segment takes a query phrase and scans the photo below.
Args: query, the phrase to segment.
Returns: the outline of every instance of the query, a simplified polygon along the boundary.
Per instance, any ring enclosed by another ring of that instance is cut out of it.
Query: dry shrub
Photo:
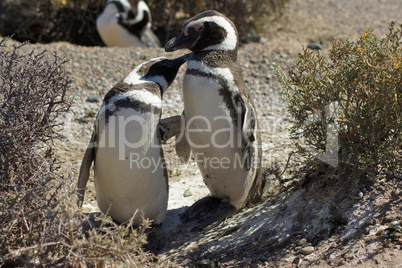
[[[54,52],[52,58],[45,52],[24,54],[20,53],[22,45],[7,46],[5,38],[0,43],[0,196],[0,266],[41,266],[45,267],[64,266],[84,267],[104,264],[129,266],[151,264],[153,260],[150,254],[145,252],[142,246],[146,241],[145,229],[149,226],[147,221],[138,229],[134,229],[129,225],[117,225],[109,218],[101,216],[95,221],[92,216],[82,215],[75,205],[75,184],[72,176],[61,174],[59,168],[62,164],[54,151],[53,141],[59,138],[57,134],[60,124],[59,115],[68,112],[72,101],[66,96],[72,82],[63,66],[66,61]],[[99,224],[99,228],[92,227],[95,222]]]
[[[103,43],[96,29],[96,18],[102,12],[107,0],[87,0],[83,1],[77,0],[6,0],[0,3],[0,34],[4,36],[11,36],[20,42],[29,41],[34,43],[39,42],[44,43],[60,41],[65,41],[81,45],[102,45]]]
[[[306,50],[300,55],[293,69],[289,68],[287,77],[279,70],[286,91],[284,95],[288,104],[288,109],[294,118],[293,137],[303,140],[311,160],[317,152],[323,154],[332,144],[337,146],[333,149],[338,151],[336,157],[339,162],[338,171],[372,177],[383,170],[394,171],[401,168],[402,154],[402,25],[396,26],[393,21],[389,26],[389,33],[384,37],[380,38],[368,29],[359,39],[352,41],[348,40],[335,42],[327,55],[322,55]]]

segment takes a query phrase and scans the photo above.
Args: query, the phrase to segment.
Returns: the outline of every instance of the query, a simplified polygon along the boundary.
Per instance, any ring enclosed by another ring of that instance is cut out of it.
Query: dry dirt
[[[265,202],[243,210],[217,227],[205,233],[191,233],[188,226],[180,225],[179,216],[183,210],[208,193],[194,161],[186,165],[179,164],[172,145],[172,140],[165,147],[165,155],[169,162],[170,188],[169,208],[164,227],[167,243],[160,256],[180,265],[193,267],[402,267],[401,239],[402,179],[400,174],[371,178],[360,182],[347,176],[341,181],[335,181],[319,172],[301,176],[296,173],[299,161],[294,157],[291,165],[282,176],[281,183],[274,175],[270,176],[271,186],[270,193]],[[286,16],[268,29],[261,42],[243,45],[239,52],[239,59],[243,67],[245,82],[249,85],[256,103],[262,130],[264,154],[264,166],[284,169],[290,152],[294,150],[294,141],[290,139],[289,130],[291,119],[281,98],[281,86],[275,75],[274,62],[281,68],[291,65],[297,53],[310,42],[321,43],[326,51],[335,39],[355,38],[362,34],[366,28],[373,28],[378,35],[386,34],[386,21],[401,19],[402,2],[398,0],[332,1],[295,0],[290,2]],[[163,50],[153,49],[87,48],[64,43],[55,43],[47,45],[32,45],[27,48],[56,50],[70,59],[67,68],[75,81],[71,92],[75,99],[72,113],[62,119],[65,123],[63,141],[58,144],[61,157],[66,161],[66,168],[77,176],[80,163],[90,136],[93,120],[100,106],[100,100],[111,87],[131,71],[132,67],[147,59],[163,55],[169,57],[177,56],[184,52],[166,54]],[[174,83],[164,96],[163,117],[181,113],[183,107],[180,87],[184,71],[183,66]],[[83,209],[88,212],[97,211],[93,181],[90,181]]]

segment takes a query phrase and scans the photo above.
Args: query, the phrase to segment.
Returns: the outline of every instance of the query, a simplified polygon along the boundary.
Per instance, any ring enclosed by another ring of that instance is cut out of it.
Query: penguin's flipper
[[[191,154],[191,148],[188,142],[185,131],[185,125],[184,110],[182,115],[173,116],[168,118],[161,119],[159,123],[159,128],[162,142],[165,142],[171,138],[171,137],[175,136],[176,141],[175,146],[176,152],[180,159],[183,163],[187,163],[189,161]]]
[[[190,145],[187,140],[185,132],[184,132],[179,135],[176,135],[176,143],[175,145],[176,153],[180,159],[183,164],[189,163],[187,162],[189,161],[191,154],[191,149]]]
[[[142,30],[141,36],[140,38],[142,42],[148,46],[148,47],[159,48],[161,47],[161,44],[158,38],[157,37],[150,28],[148,28],[143,31]]]
[[[256,114],[252,106],[247,103],[242,97],[238,96],[238,97],[235,101],[238,110],[240,110],[241,118],[240,124],[242,132],[242,143],[241,147],[242,149],[242,153],[243,167],[248,171],[250,170],[254,160],[254,145],[256,141],[257,132],[256,125]]]
[[[181,220],[186,223],[195,221],[195,226],[191,230],[191,232],[204,230],[205,231],[209,230],[220,224],[224,220],[229,217],[233,216],[238,210],[232,205],[224,201],[220,198],[208,196],[207,197],[200,199],[189,208],[185,212],[181,217]]]
[[[77,203],[78,207],[81,207],[83,203],[87,182],[89,178],[91,165],[94,160],[95,154],[95,146],[94,148],[96,138],[95,131],[92,134],[90,142],[87,148],[82,161],[80,169],[78,182],[77,187],[77,196],[78,198]]]
[[[162,119],[159,122],[159,129],[161,136],[161,138],[162,142],[166,142],[172,137],[180,134],[181,130],[181,116],[179,115],[175,115],[177,116],[174,116]]]

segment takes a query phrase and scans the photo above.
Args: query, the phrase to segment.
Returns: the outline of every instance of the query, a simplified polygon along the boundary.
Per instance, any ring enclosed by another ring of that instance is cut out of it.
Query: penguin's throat
[[[201,61],[205,64],[212,67],[221,67],[222,65],[231,64],[235,63],[237,60],[237,51],[233,50],[205,50],[207,51],[193,52],[190,57],[190,60]]]

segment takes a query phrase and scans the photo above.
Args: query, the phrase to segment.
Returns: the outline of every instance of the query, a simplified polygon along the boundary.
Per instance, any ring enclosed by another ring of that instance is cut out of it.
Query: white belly
[[[203,176],[205,182],[210,191],[212,196],[228,199],[230,203],[239,209],[243,206],[253,180],[252,174],[242,167],[241,146],[241,133],[234,125],[222,97],[219,94],[220,85],[209,78],[193,76],[187,74],[184,79],[183,86],[183,91],[186,123],[188,139],[195,159]]]
[[[124,109],[124,113],[117,113],[115,118],[110,117],[108,126],[102,127],[102,119],[99,119],[99,142],[95,162],[95,183],[98,206],[102,212],[109,215],[119,223],[127,222],[137,212],[134,223],[139,225],[142,217],[152,219],[156,223],[161,223],[165,218],[167,207],[168,187],[164,171],[163,154],[156,132],[156,126],[160,117],[145,118],[146,124],[140,124],[135,120],[129,121],[128,116],[140,118],[141,113],[136,113],[131,109]]]

